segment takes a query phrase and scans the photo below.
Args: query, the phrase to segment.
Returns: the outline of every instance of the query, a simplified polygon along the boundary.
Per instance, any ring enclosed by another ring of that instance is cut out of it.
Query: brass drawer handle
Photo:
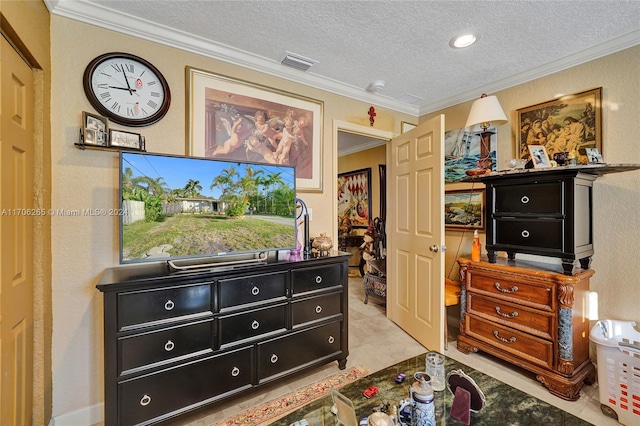
[[[234,367],[231,372],[231,374],[233,377],[237,377],[240,373],[240,369],[238,367]]]
[[[141,397],[140,404],[141,406],[145,406],[149,405],[151,401],[151,397],[145,394],[142,398]]]
[[[499,282],[495,282],[494,285],[497,290],[504,293],[514,293],[518,291],[518,287],[516,286],[514,286],[510,289],[505,289],[501,288],[501,286]]]
[[[256,296],[257,295],[259,294],[260,290],[257,286],[254,286],[251,290],[252,295]]]
[[[315,311],[318,315],[319,314],[322,312],[322,307],[319,305],[317,305],[315,309]]]
[[[502,314],[501,309],[499,306],[495,306],[496,313],[501,316],[507,318],[514,318],[518,316],[518,312],[516,311],[515,311],[510,314],[503,313]]]
[[[508,339],[505,338],[500,336],[499,335],[498,331],[494,330],[493,333],[496,338],[501,341],[505,343],[513,343],[517,341],[516,337],[513,337],[513,336]]]

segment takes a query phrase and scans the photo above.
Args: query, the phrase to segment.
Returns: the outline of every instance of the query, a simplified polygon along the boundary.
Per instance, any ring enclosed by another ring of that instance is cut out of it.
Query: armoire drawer
[[[293,369],[303,368],[308,363],[321,360],[325,357],[336,354],[342,351],[341,344],[342,339],[341,332],[342,323],[337,321],[321,326],[291,334],[264,342],[258,344],[258,377],[259,383],[272,380]]]
[[[341,305],[342,293],[334,293],[297,300],[292,303],[292,323],[293,327],[300,326],[310,322],[317,321],[341,315]]]
[[[483,275],[482,272],[473,272],[467,286],[467,290],[497,297],[506,300],[511,300],[515,303],[520,303],[526,306],[552,311],[555,307],[554,302],[554,287],[546,283],[535,284],[523,280],[515,281],[507,275],[500,275],[496,274],[492,276]]]
[[[122,337],[118,338],[118,371],[120,375],[155,364],[178,358],[186,359],[187,357],[214,351],[215,335],[214,319],[203,321],[176,326],[151,332]]]
[[[342,265],[337,264],[312,268],[308,268],[292,270],[292,286],[294,295],[311,291],[325,289],[336,286],[341,286],[342,278]]]
[[[242,306],[260,302],[273,301],[280,299],[285,300],[287,296],[286,290],[287,282],[287,276],[286,272],[280,272],[268,274],[253,275],[246,277],[239,277],[226,279],[222,279],[218,282],[219,300],[220,311],[223,312],[228,309],[237,308]]]
[[[497,215],[508,214],[550,216],[564,214],[563,201],[563,182],[559,181],[553,182],[543,182],[532,184],[498,185],[494,186],[495,196],[495,210],[492,212]]]
[[[230,394],[229,392],[238,393],[250,387],[254,381],[252,363],[254,349],[251,347],[201,360],[151,374],[120,382],[118,386],[118,404],[120,424],[125,425],[137,425],[199,403],[210,402]]]
[[[466,327],[465,334],[512,354],[549,369],[553,367],[553,342],[543,339],[488,321],[482,319],[468,314],[466,317]]]
[[[287,326],[287,304],[279,304],[279,305],[226,315],[219,317],[219,324],[220,346],[223,347],[228,344],[240,342],[263,335],[279,331],[285,331]]]
[[[118,293],[118,329],[122,331],[137,326],[170,319],[180,319],[185,316],[196,315],[211,315],[211,283],[184,286],[152,289]]]
[[[512,248],[523,247],[542,249],[548,251],[556,251],[559,253],[563,252],[564,230],[565,224],[564,220],[556,218],[536,219],[527,219],[501,218],[495,220],[494,224],[495,234],[495,245],[506,245],[514,247]]]
[[[547,339],[552,339],[554,335],[555,323],[555,315],[551,312],[532,309],[520,305],[507,302],[500,299],[488,297],[469,292],[467,304],[467,312],[526,332]]]

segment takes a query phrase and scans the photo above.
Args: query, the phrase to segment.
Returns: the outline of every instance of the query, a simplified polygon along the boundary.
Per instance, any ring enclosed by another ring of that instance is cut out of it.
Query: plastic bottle
[[[471,250],[471,257],[472,261],[480,261],[481,255],[481,245],[479,239],[478,230],[474,230],[474,237]]]

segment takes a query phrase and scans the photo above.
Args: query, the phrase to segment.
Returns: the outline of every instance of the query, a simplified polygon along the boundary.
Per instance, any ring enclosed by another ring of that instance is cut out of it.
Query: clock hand
[[[125,72],[124,66],[121,63],[121,68],[123,75],[124,75],[126,84],[129,91],[132,96],[133,92],[129,83],[127,76]]]
[[[107,87],[114,89],[123,90],[131,92],[135,92],[138,90],[134,89],[128,88],[123,87],[109,86]]]

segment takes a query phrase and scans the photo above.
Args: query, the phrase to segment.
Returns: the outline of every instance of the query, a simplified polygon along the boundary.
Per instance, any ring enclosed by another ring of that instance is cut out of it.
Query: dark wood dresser
[[[594,270],[581,270],[568,277],[559,265],[519,261],[515,267],[515,262],[500,258],[494,263],[483,261],[476,262],[463,258],[458,259],[462,286],[460,332],[456,347],[463,353],[482,351],[489,353],[536,374],[537,379],[553,394],[567,400],[577,400],[584,381],[591,384],[595,379],[595,368],[589,358],[589,322],[586,316],[590,277],[594,274]]]
[[[120,266],[105,270],[96,287],[103,293],[104,307],[105,425],[147,425],[166,421],[308,368],[337,360],[341,369],[345,369],[348,353],[348,254],[334,251],[330,256],[296,261],[270,261],[259,265],[172,272],[166,264],[147,264]]]

